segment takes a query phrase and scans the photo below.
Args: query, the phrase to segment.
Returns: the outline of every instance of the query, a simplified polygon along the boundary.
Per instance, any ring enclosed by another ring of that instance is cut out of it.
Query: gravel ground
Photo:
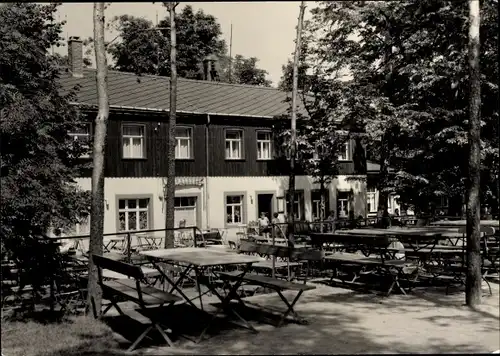
[[[251,322],[260,333],[254,334],[244,329],[233,328],[220,332],[215,336],[198,344],[180,338],[174,348],[164,347],[141,348],[141,352],[148,354],[215,354],[219,355],[240,354],[342,354],[383,353],[490,353],[500,348],[499,285],[492,284],[494,295],[484,298],[481,307],[476,311],[472,311],[462,305],[465,299],[463,291],[447,296],[443,290],[434,289],[416,290],[410,296],[392,295],[388,298],[320,284],[316,284],[317,288],[304,294],[295,309],[298,313],[309,320],[309,325],[301,325],[289,323],[280,328],[255,321]],[[283,304],[277,295],[261,295],[247,298],[252,303],[264,306],[281,308]]]

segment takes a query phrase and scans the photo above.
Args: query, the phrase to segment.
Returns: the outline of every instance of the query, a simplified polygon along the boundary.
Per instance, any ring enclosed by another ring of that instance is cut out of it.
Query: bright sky
[[[281,66],[286,63],[287,59],[292,57],[300,2],[204,2],[180,3],[181,8],[187,4],[192,5],[194,10],[202,9],[207,13],[216,17],[221,26],[224,38],[229,46],[231,22],[233,26],[233,40],[232,55],[240,54],[246,57],[254,56],[259,59],[258,66],[268,71],[270,78],[276,86],[281,76]],[[78,36],[82,38],[86,38],[93,35],[93,3],[65,3],[59,7],[59,20],[67,20],[64,30],[64,36]],[[106,18],[110,19],[117,15],[127,14],[148,19],[156,23],[156,14],[160,20],[166,16],[166,9],[159,3],[116,3],[111,4],[106,11]],[[113,33],[108,33],[105,39],[110,40],[117,35]],[[55,51],[65,54],[68,48],[64,47]],[[313,3],[309,2],[306,12],[306,19],[308,18],[307,13]]]

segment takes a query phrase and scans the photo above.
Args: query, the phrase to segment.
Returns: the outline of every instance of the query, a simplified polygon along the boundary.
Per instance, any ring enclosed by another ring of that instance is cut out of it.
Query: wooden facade
[[[283,176],[289,174],[289,162],[273,146],[272,160],[257,160],[257,132],[263,130],[273,132],[273,121],[269,119],[263,119],[236,117],[210,116],[210,121],[207,115],[187,115],[179,114],[177,125],[192,128],[192,159],[176,159],[176,176],[215,176]],[[167,173],[168,123],[168,113],[148,113],[126,114],[111,111],[109,118],[105,154],[105,177],[165,177]],[[132,159],[123,157],[122,126],[128,123],[144,125],[144,141],[145,153],[144,158]],[[340,162],[340,175],[366,175],[366,161],[364,149],[359,140],[351,140],[351,161]],[[238,129],[242,131],[243,137],[243,159],[229,160],[225,158],[225,134],[227,129]],[[91,177],[91,168],[82,169],[81,177]],[[304,175],[303,171],[299,166],[296,171],[296,175]],[[93,120],[95,113],[88,114],[88,120]],[[86,159],[90,164],[92,159]]]

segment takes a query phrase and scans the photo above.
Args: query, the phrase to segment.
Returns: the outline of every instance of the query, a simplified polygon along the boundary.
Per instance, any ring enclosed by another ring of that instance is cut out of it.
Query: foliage
[[[123,15],[114,18],[115,27],[120,31],[121,42],[111,44],[108,49],[115,61],[115,69],[122,71],[165,76],[170,76],[169,44],[170,32],[170,25],[168,17],[160,21],[158,25],[162,30],[155,30],[152,21],[127,15]],[[194,12],[192,6],[186,5],[176,17],[177,37],[177,70],[180,77],[192,79],[202,79],[202,62],[205,57],[212,54],[219,56],[224,55],[226,50],[225,41],[220,38],[222,34],[220,26],[215,17],[205,13],[201,10]]]
[[[180,78],[203,80],[203,60],[210,55],[215,55],[219,60],[216,66],[219,76],[219,80],[223,82],[267,86],[271,84],[266,78],[267,72],[257,67],[258,59],[254,57],[246,58],[240,55],[236,55],[232,62],[227,54],[227,47],[225,41],[221,38],[222,34],[221,28],[215,17],[200,10],[194,12],[192,6],[186,5],[176,17],[177,37],[177,70]],[[108,50],[115,62],[113,69],[140,74],[150,74],[164,76],[170,76],[169,41],[170,35],[170,25],[168,16],[159,22],[158,27],[162,30],[156,30],[152,22],[146,19],[127,15],[114,17],[112,24],[119,32],[120,41],[109,43]]]
[[[272,82],[266,78],[268,72],[257,67],[258,58],[254,57],[246,58],[243,56],[238,54],[230,61],[227,59],[221,61],[222,76],[221,81],[231,83],[253,85],[258,86],[270,87]]]
[[[321,63],[323,78],[348,68],[352,77],[349,86],[348,114],[354,126],[365,129],[368,156],[379,161],[383,160],[396,169],[396,174],[378,183],[380,189],[399,193],[402,199],[421,210],[427,210],[429,202],[441,195],[462,198],[464,193],[464,178],[467,172],[468,152],[467,145],[469,76],[467,62],[467,46],[468,26],[466,1],[428,1],[407,0],[398,2],[347,1],[343,2],[322,2],[312,12],[310,32],[314,39],[314,63]],[[490,188],[498,178],[498,84],[492,79],[498,77],[497,55],[498,27],[498,14],[495,1],[489,0],[482,3],[481,41],[483,146],[482,158],[487,180],[482,183],[484,199],[491,199],[498,207],[498,195]]]
[[[3,245],[18,263],[23,264],[39,277],[32,282],[42,283],[49,270],[43,268],[52,254],[49,250],[37,251],[37,239],[52,226],[73,225],[79,213],[88,212],[88,195],[78,189],[74,180],[79,157],[84,151],[84,147],[70,138],[68,132],[78,127],[79,114],[68,102],[74,98],[74,92],[62,97],[57,81],[59,67],[56,60],[48,54],[48,48],[61,42],[61,23],[54,21],[57,5],[39,5],[32,3],[11,3],[0,6],[0,69],[0,94],[1,164],[1,203],[0,212],[2,217],[1,234]],[[36,255],[26,251],[36,251]]]

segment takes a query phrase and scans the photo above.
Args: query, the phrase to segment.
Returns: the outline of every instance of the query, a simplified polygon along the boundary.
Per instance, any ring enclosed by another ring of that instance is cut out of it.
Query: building
[[[175,224],[184,219],[187,226],[196,225],[201,228],[225,228],[229,237],[235,236],[241,225],[257,220],[261,211],[286,213],[285,197],[288,184],[289,163],[275,146],[273,139],[273,126],[276,115],[285,114],[289,104],[285,101],[287,94],[274,88],[228,84],[211,81],[211,62],[205,64],[207,81],[178,79],[176,146],[176,173]],[[109,71],[108,82],[110,105],[105,164],[105,233],[128,230],[161,229],[165,227],[164,190],[166,186],[169,95],[169,78],[113,71]],[[367,217],[366,181],[366,163],[363,146],[354,139],[346,143],[346,149],[340,157],[340,174],[328,187],[327,209],[336,211],[339,216],[346,216],[352,208],[356,216]],[[94,69],[83,69],[82,41],[73,37],[68,41],[70,68],[60,79],[65,90],[80,85],[76,104],[87,115],[88,123],[86,130],[71,133],[76,139],[89,140],[93,132],[92,123],[97,112],[97,93]],[[299,174],[296,178],[297,197],[295,203],[296,219],[314,220],[319,214],[319,185],[314,184],[311,177]],[[91,173],[88,169],[76,180],[82,188],[91,190]],[[83,235],[89,231],[83,222],[75,232]]]

